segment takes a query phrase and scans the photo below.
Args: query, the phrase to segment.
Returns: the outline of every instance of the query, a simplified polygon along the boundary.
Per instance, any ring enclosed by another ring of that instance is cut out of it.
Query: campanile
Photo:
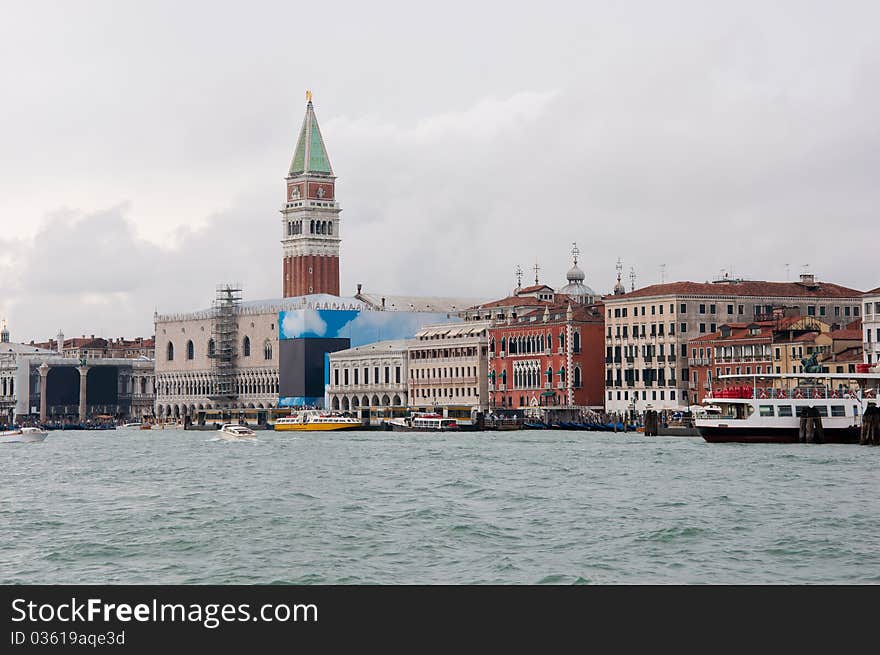
[[[311,93],[307,92],[306,112],[286,181],[286,201],[282,207],[283,297],[319,294],[339,295],[340,208],[335,199],[335,177],[333,173],[313,108]]]

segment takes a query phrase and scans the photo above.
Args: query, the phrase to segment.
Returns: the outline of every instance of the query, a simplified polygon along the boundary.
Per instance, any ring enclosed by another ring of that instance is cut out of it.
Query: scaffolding
[[[213,379],[213,389],[210,398],[216,401],[230,401],[237,397],[235,385],[236,370],[237,316],[237,308],[241,301],[241,287],[236,284],[224,284],[217,287],[215,300],[213,304],[212,339],[208,355],[212,359]]]

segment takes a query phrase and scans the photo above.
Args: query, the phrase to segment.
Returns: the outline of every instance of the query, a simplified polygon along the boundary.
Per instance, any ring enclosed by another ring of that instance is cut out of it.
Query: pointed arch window
[[[186,348],[186,357],[189,361],[194,359],[194,346],[192,340],[188,340]]]
[[[574,370],[574,380],[573,380],[575,388],[580,388],[581,384],[581,372],[580,367],[575,367]]]
[[[267,340],[264,345],[264,360],[271,360],[273,356],[272,344]]]
[[[166,357],[167,361],[173,361],[174,357],[174,347],[173,342],[169,342],[166,349]]]
[[[245,336],[243,340],[242,348],[243,356],[246,357],[250,357],[251,353],[251,345],[249,337]]]
[[[573,353],[580,353],[580,335],[578,331],[573,332]]]
[[[215,357],[216,351],[215,342],[213,338],[209,339],[207,347],[208,357]]]

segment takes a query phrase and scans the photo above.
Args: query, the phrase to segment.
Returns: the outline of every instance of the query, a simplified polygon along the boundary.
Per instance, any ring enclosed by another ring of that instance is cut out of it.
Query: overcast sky
[[[341,292],[353,295],[357,283],[381,293],[500,297],[512,290],[517,263],[529,272],[538,260],[542,282],[561,287],[576,240],[589,285],[602,294],[613,287],[617,257],[637,272],[637,287],[667,279],[712,280],[724,269],[749,279],[794,280],[807,263],[819,278],[866,290],[880,285],[877,247],[880,165],[880,2],[446,2],[432,5],[410,2],[0,2],[0,274],[3,280],[0,308],[16,340],[44,339],[63,329],[66,334],[151,335],[153,313],[209,307],[217,282],[239,281],[247,299],[278,297],[281,289],[280,214],[286,175],[310,89],[334,170],[342,213]]]

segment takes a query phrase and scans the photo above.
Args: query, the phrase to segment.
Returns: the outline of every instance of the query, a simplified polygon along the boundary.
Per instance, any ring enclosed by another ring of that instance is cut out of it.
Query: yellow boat
[[[305,411],[275,420],[274,431],[327,431],[363,428],[363,424],[359,419],[343,416],[339,414],[317,411]]]

